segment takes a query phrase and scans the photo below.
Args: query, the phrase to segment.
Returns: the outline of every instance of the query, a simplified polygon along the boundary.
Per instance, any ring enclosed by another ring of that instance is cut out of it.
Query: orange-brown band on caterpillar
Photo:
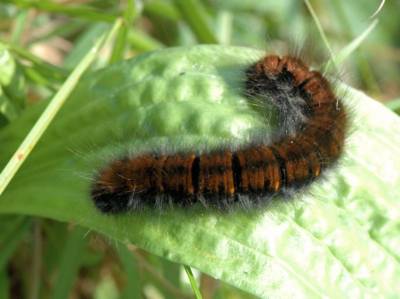
[[[342,103],[334,94],[329,83],[319,72],[310,70],[300,59],[289,56],[280,57],[270,54],[246,70],[246,95],[270,102],[277,107],[281,116],[282,131],[286,132],[274,144],[265,144],[253,145],[234,151],[227,149],[197,155],[191,152],[168,155],[144,154],[133,158],[127,157],[114,161],[99,173],[91,192],[92,198],[99,209],[106,213],[117,213],[135,209],[148,205],[158,205],[166,203],[191,204],[200,201],[206,204],[218,205],[237,201],[241,195],[269,196],[287,188],[302,186],[310,183],[339,158],[343,149],[347,124],[347,116]]]

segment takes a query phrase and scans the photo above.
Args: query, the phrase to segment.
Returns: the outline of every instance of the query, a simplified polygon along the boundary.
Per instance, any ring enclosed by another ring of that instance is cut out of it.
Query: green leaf
[[[112,159],[125,153],[151,149],[211,148],[226,142],[243,143],[252,131],[263,129],[270,133],[274,128],[274,123],[268,115],[273,112],[269,106],[265,111],[257,111],[241,94],[245,68],[262,56],[262,52],[246,48],[214,46],[198,46],[190,48],[176,48],[161,50],[118,63],[86,76],[80,83],[26,162],[0,198],[0,213],[16,213],[42,216],[62,221],[73,222],[125,243],[130,243],[172,261],[188,265],[250,293],[265,298],[395,298],[400,292],[400,251],[400,202],[400,172],[400,120],[395,114],[363,93],[346,86],[339,91],[351,114],[351,124],[345,154],[340,164],[327,175],[326,179],[314,183],[308,192],[300,193],[290,202],[278,198],[263,209],[228,213],[205,211],[199,207],[189,210],[147,211],[115,216],[103,215],[94,208],[89,195],[93,176],[98,169]],[[26,132],[40,111],[40,107],[28,111],[0,132],[0,142],[3,146],[0,165],[4,165],[22,139],[21,131]]]

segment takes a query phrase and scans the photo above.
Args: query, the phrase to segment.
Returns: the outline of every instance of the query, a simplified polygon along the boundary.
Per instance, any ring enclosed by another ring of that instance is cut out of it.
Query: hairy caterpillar
[[[91,189],[91,196],[97,208],[104,213],[119,213],[138,209],[147,206],[161,206],[172,203],[186,206],[199,202],[207,206],[225,207],[240,200],[244,196],[251,201],[263,199],[287,190],[308,185],[338,160],[343,150],[347,124],[347,115],[341,100],[335,95],[329,82],[320,72],[310,70],[301,59],[291,56],[266,55],[258,62],[248,67],[245,73],[245,97],[256,98],[262,101],[269,101],[278,109],[281,135],[273,143],[257,142],[235,149],[224,148],[205,153],[196,153],[196,151],[179,152],[172,154],[143,154],[133,157],[126,156],[113,161],[106,167],[100,170]]]

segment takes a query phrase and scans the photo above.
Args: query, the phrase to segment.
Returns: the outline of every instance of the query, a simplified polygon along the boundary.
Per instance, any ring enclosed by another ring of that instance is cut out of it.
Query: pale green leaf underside
[[[326,180],[315,183],[309,192],[301,194],[291,202],[275,201],[263,210],[225,214],[194,209],[187,211],[174,210],[162,213],[151,211],[121,216],[103,216],[93,206],[89,197],[89,188],[93,172],[111,159],[125,152],[136,152],[150,148],[165,151],[191,147],[202,148],[213,147],[222,142],[244,142],[253,129],[273,130],[273,121],[249,104],[240,94],[244,77],[243,69],[263,54],[259,51],[244,48],[213,46],[168,49],[136,57],[86,76],[60,112],[36,148],[0,199],[0,212],[36,215],[77,223],[124,242],[131,242],[153,253],[174,261],[190,265],[260,297],[281,298],[376,298],[380,296],[395,298],[400,292],[400,189],[400,121],[397,116],[362,93],[346,87],[343,95],[352,117],[346,152],[339,166],[330,172]],[[5,164],[40,111],[40,106],[28,112],[0,133],[2,147],[1,166]]]

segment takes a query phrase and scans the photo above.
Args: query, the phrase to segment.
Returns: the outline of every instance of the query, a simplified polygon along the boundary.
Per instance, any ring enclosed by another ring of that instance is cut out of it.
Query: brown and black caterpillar
[[[97,208],[104,213],[118,213],[140,209],[145,206],[163,206],[171,203],[185,206],[200,202],[207,206],[227,206],[246,197],[249,201],[267,198],[284,191],[308,185],[338,160],[343,150],[348,120],[346,111],[340,99],[335,95],[329,82],[320,72],[311,70],[301,59],[291,56],[268,55],[246,69],[245,75],[245,96],[271,102],[279,111],[280,125],[285,133],[271,144],[256,143],[233,150],[227,148],[205,153],[188,152],[171,154],[143,154],[133,157],[126,156],[113,161],[98,173],[91,190],[91,196]]]

